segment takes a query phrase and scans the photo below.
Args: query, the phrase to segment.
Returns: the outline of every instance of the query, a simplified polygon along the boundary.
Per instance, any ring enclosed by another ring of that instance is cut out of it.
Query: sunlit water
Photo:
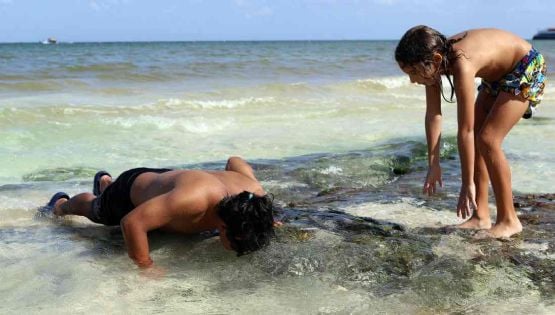
[[[553,272],[544,279],[529,271],[530,263],[519,265],[501,253],[517,251],[542,268],[555,267],[554,241],[550,234],[509,243],[475,243],[464,233],[436,233],[433,228],[458,222],[454,209],[460,181],[455,139],[456,105],[444,104],[444,188],[438,197],[427,199],[419,193],[425,170],[424,120],[425,100],[423,87],[411,85],[393,61],[394,42],[359,42],[258,42],[64,44],[53,46],[26,44],[0,45],[0,264],[0,308],[3,312],[58,313],[320,313],[511,312],[554,313]],[[128,260],[120,230],[96,225],[81,218],[47,219],[35,217],[36,208],[45,203],[53,192],[63,190],[70,194],[91,190],[93,174],[100,168],[115,174],[135,166],[221,169],[228,155],[240,155],[253,162],[259,178],[281,207],[278,216],[286,223],[271,246],[252,255],[237,258],[210,236],[151,235],[151,255],[163,271],[158,274],[141,272]],[[545,98],[535,118],[520,121],[503,144],[512,167],[515,193],[554,193],[555,168],[555,100],[553,74],[549,74]],[[539,42],[534,45],[545,54],[549,64],[555,61],[555,42]]]

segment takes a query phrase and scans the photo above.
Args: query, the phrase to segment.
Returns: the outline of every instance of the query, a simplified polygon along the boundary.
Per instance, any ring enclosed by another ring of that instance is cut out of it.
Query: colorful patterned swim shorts
[[[522,58],[513,70],[498,81],[492,82],[482,80],[478,90],[484,90],[493,96],[497,96],[501,90],[516,95],[522,94],[525,99],[529,100],[529,105],[528,109],[523,116],[523,118],[530,118],[534,112],[535,108],[542,100],[545,84],[545,77],[547,68],[543,56],[533,47],[526,56]]]

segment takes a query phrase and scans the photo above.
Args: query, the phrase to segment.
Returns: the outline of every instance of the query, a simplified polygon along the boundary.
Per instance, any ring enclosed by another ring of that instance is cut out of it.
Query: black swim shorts
[[[121,219],[135,208],[131,200],[130,194],[132,185],[135,179],[140,175],[147,172],[152,172],[161,174],[172,170],[173,169],[157,168],[135,168],[124,172],[102,192],[102,194],[92,201],[92,210],[90,219],[94,222],[110,226],[115,226],[120,224]]]

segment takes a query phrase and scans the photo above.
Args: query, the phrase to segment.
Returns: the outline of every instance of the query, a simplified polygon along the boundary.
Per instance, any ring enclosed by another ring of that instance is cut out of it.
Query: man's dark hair
[[[273,223],[273,200],[267,195],[260,197],[248,191],[243,191],[242,193],[232,196],[226,197],[220,201],[218,208],[218,215],[223,220],[226,225],[226,235],[231,244],[231,246],[237,253],[237,257],[257,250],[269,244],[270,238],[274,236]]]

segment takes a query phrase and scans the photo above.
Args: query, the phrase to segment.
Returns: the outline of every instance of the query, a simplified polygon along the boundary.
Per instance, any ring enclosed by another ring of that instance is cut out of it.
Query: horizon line
[[[154,43],[158,42],[162,43],[193,42],[303,42],[307,42],[344,41],[397,41],[400,39],[223,39],[221,40],[102,40],[94,41],[96,40],[74,41],[57,41],[57,43],[49,45],[66,44],[95,43]],[[42,39],[37,41],[0,41],[0,44],[44,44]]]

